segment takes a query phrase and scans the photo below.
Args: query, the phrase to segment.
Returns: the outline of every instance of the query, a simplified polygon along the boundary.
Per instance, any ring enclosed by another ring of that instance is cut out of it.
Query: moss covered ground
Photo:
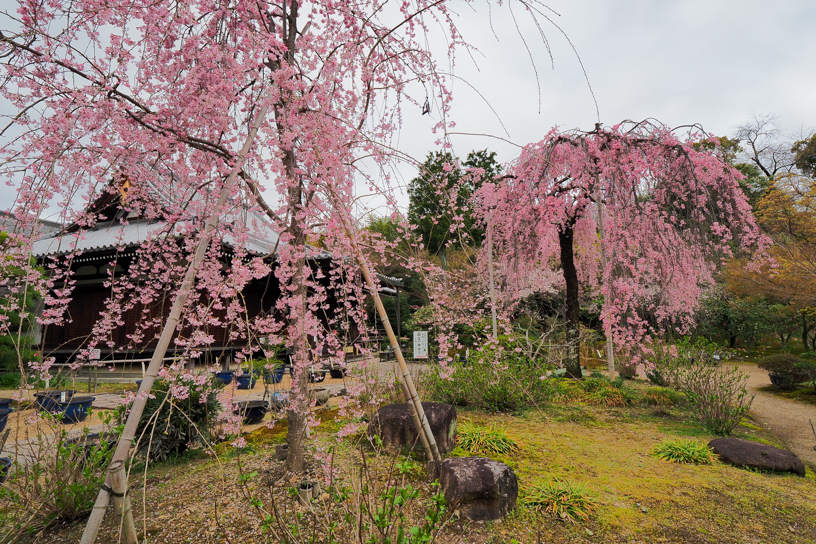
[[[535,483],[557,480],[584,485],[598,506],[587,522],[568,523],[521,505],[501,522],[471,523],[451,515],[438,535],[437,542],[513,544],[601,542],[740,543],[816,543],[816,479],[811,466],[805,478],[743,470],[716,461],[711,465],[684,465],[658,459],[651,452],[656,444],[673,437],[691,437],[705,443],[712,438],[674,397],[655,388],[638,385],[637,402],[618,407],[562,402],[512,416],[473,410],[459,410],[459,419],[504,430],[520,447],[517,453],[497,457],[515,469],[522,492]],[[246,437],[250,447],[237,456],[226,445],[216,448],[216,456],[195,454],[150,468],[134,476],[133,503],[145,542],[179,543],[252,542],[277,542],[270,532],[264,532],[261,517],[247,496],[247,484],[240,474],[255,473],[248,489],[267,500],[275,495],[282,516],[308,513],[292,504],[280,463],[271,459],[275,444],[285,441],[286,425],[281,423],[271,428],[262,427]],[[421,463],[403,463],[396,479],[393,459],[371,447],[360,433],[338,442],[334,437],[340,426],[334,411],[322,411],[314,442],[322,449],[334,446],[336,453],[335,470],[351,482],[364,467],[379,482],[395,480],[400,485],[412,485],[421,493],[406,518],[421,520],[432,491]],[[30,539],[39,543],[76,542],[82,530],[82,523],[49,528],[47,533]],[[737,436],[777,445],[777,438],[747,419],[734,431]],[[113,517],[109,515],[100,542],[118,542]],[[326,503],[315,502],[315,510],[328,512]],[[311,541],[302,534],[302,543]]]

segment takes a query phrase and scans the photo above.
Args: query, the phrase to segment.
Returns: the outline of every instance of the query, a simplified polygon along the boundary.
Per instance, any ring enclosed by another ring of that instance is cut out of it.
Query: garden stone
[[[409,409],[408,404],[393,404],[382,407],[376,412],[368,429],[369,436],[378,435],[382,441],[385,448],[390,451],[395,452],[415,446],[421,449],[421,444]],[[452,450],[455,444],[457,417],[455,408],[448,404],[423,402],[423,408],[440,453],[444,454]]]
[[[504,518],[516,505],[518,494],[518,480],[512,469],[508,465],[491,459],[480,457],[462,457],[447,459],[443,461],[429,463],[429,473],[431,478],[439,480],[446,500],[450,508],[457,509],[463,517],[475,521],[489,521]]]
[[[710,441],[708,445],[713,449],[714,453],[718,454],[723,461],[731,465],[769,471],[782,472],[791,472],[804,477],[806,473],[806,469],[802,461],[794,454],[788,451],[768,445],[737,438],[721,438]]]

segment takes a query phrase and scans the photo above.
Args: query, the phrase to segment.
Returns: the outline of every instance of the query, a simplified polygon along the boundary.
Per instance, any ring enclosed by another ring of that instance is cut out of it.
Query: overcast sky
[[[535,73],[507,8],[492,8],[493,25],[500,42],[488,31],[486,3],[476,0],[472,8],[458,7],[463,35],[481,51],[477,54],[478,72],[468,57],[460,54],[455,73],[479,91],[499,115],[507,132],[478,95],[463,83],[454,81],[456,131],[499,135],[519,145],[540,140],[552,126],[591,130],[598,119],[610,126],[627,119],[654,118],[672,127],[699,122],[710,133],[729,136],[754,115],[775,114],[782,132],[796,134],[816,126],[816,5],[813,0],[778,0],[774,2],[755,0],[549,0],[552,19],[569,39],[550,23],[543,27],[552,50],[552,63],[528,16],[516,6],[514,13],[537,65],[541,108]],[[425,134],[431,120],[418,114],[405,127],[400,142],[418,155],[433,147],[433,138]],[[514,158],[518,149],[495,139],[453,136],[455,151],[463,157],[470,150],[488,147],[498,152],[503,163]],[[580,65],[586,69],[587,83]]]
[[[464,37],[479,50],[473,54],[476,64],[462,51],[455,67],[453,119],[458,123],[455,131],[490,134],[520,145],[541,139],[553,125],[590,131],[598,119],[608,126],[626,119],[654,118],[670,126],[698,123],[715,135],[733,135],[735,128],[755,115],[776,114],[780,130],[792,134],[816,127],[816,1],[810,0],[676,0],[549,0],[550,16],[559,29],[545,21],[543,28],[552,51],[552,62],[527,13],[516,3],[512,4],[514,17],[531,51],[528,55],[507,5],[489,8],[484,0],[476,0],[470,5],[454,2]],[[422,159],[434,146],[435,136],[428,130],[438,119],[435,108],[428,117],[407,110],[399,145],[409,153]],[[488,148],[497,151],[502,162],[513,160],[519,148],[497,139],[453,135],[454,152],[464,157],[472,149]],[[0,209],[8,209],[15,191],[0,186]],[[400,172],[404,182],[416,173],[407,167]],[[407,207],[407,197],[399,200]]]

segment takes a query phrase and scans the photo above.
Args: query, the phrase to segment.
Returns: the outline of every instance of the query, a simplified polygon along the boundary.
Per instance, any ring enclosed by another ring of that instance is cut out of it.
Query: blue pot
[[[6,457],[2,457],[0,460],[0,484],[4,483],[8,477],[9,471],[13,462],[11,458]]]
[[[95,398],[91,396],[76,396],[65,402],[55,401],[55,411],[64,414],[62,421],[64,423],[77,423],[85,420]]]
[[[267,384],[275,384],[280,383],[283,377],[285,370],[283,366],[277,368],[272,371],[266,371],[264,374],[264,379]]]
[[[56,390],[52,391],[48,391],[36,393],[34,395],[38,409],[49,412],[55,411],[58,409],[57,404],[59,403],[62,393],[65,393],[66,400],[70,400],[76,392],[75,390]]]
[[[220,381],[225,385],[229,385],[232,381],[234,376],[234,371],[219,371],[215,373],[216,379]]]
[[[271,394],[269,403],[271,409],[276,410],[282,410],[286,408],[288,404],[288,393],[275,392]]]
[[[11,402],[14,400],[11,398],[0,398],[0,410],[5,409],[9,409],[11,406]]]
[[[8,415],[13,411],[11,408],[0,408],[0,433],[4,430],[7,424],[8,419]]]
[[[250,400],[237,402],[237,406],[234,413],[242,415],[244,424],[250,425],[260,423],[269,409],[267,402],[263,400]]]
[[[235,377],[238,385],[237,386],[238,389],[252,389],[255,385],[256,379],[253,375],[249,374],[243,374]]]

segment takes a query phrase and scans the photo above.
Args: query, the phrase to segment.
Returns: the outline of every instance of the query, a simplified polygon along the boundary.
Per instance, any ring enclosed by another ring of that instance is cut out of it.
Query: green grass
[[[518,452],[520,448],[516,442],[508,436],[505,430],[498,427],[493,427],[481,426],[467,422],[463,422],[459,424],[457,431],[459,447],[473,454],[482,455],[489,457],[499,455],[509,455]]]
[[[574,523],[581,521],[587,521],[592,514],[597,510],[597,502],[590,494],[588,488],[582,484],[573,484],[564,480],[554,480],[548,482],[534,484],[525,491],[521,499],[522,504],[528,507],[545,513],[553,517]]]
[[[712,450],[706,445],[695,440],[679,438],[665,441],[657,445],[651,452],[659,458],[670,461],[686,464],[712,464],[714,457]]]

